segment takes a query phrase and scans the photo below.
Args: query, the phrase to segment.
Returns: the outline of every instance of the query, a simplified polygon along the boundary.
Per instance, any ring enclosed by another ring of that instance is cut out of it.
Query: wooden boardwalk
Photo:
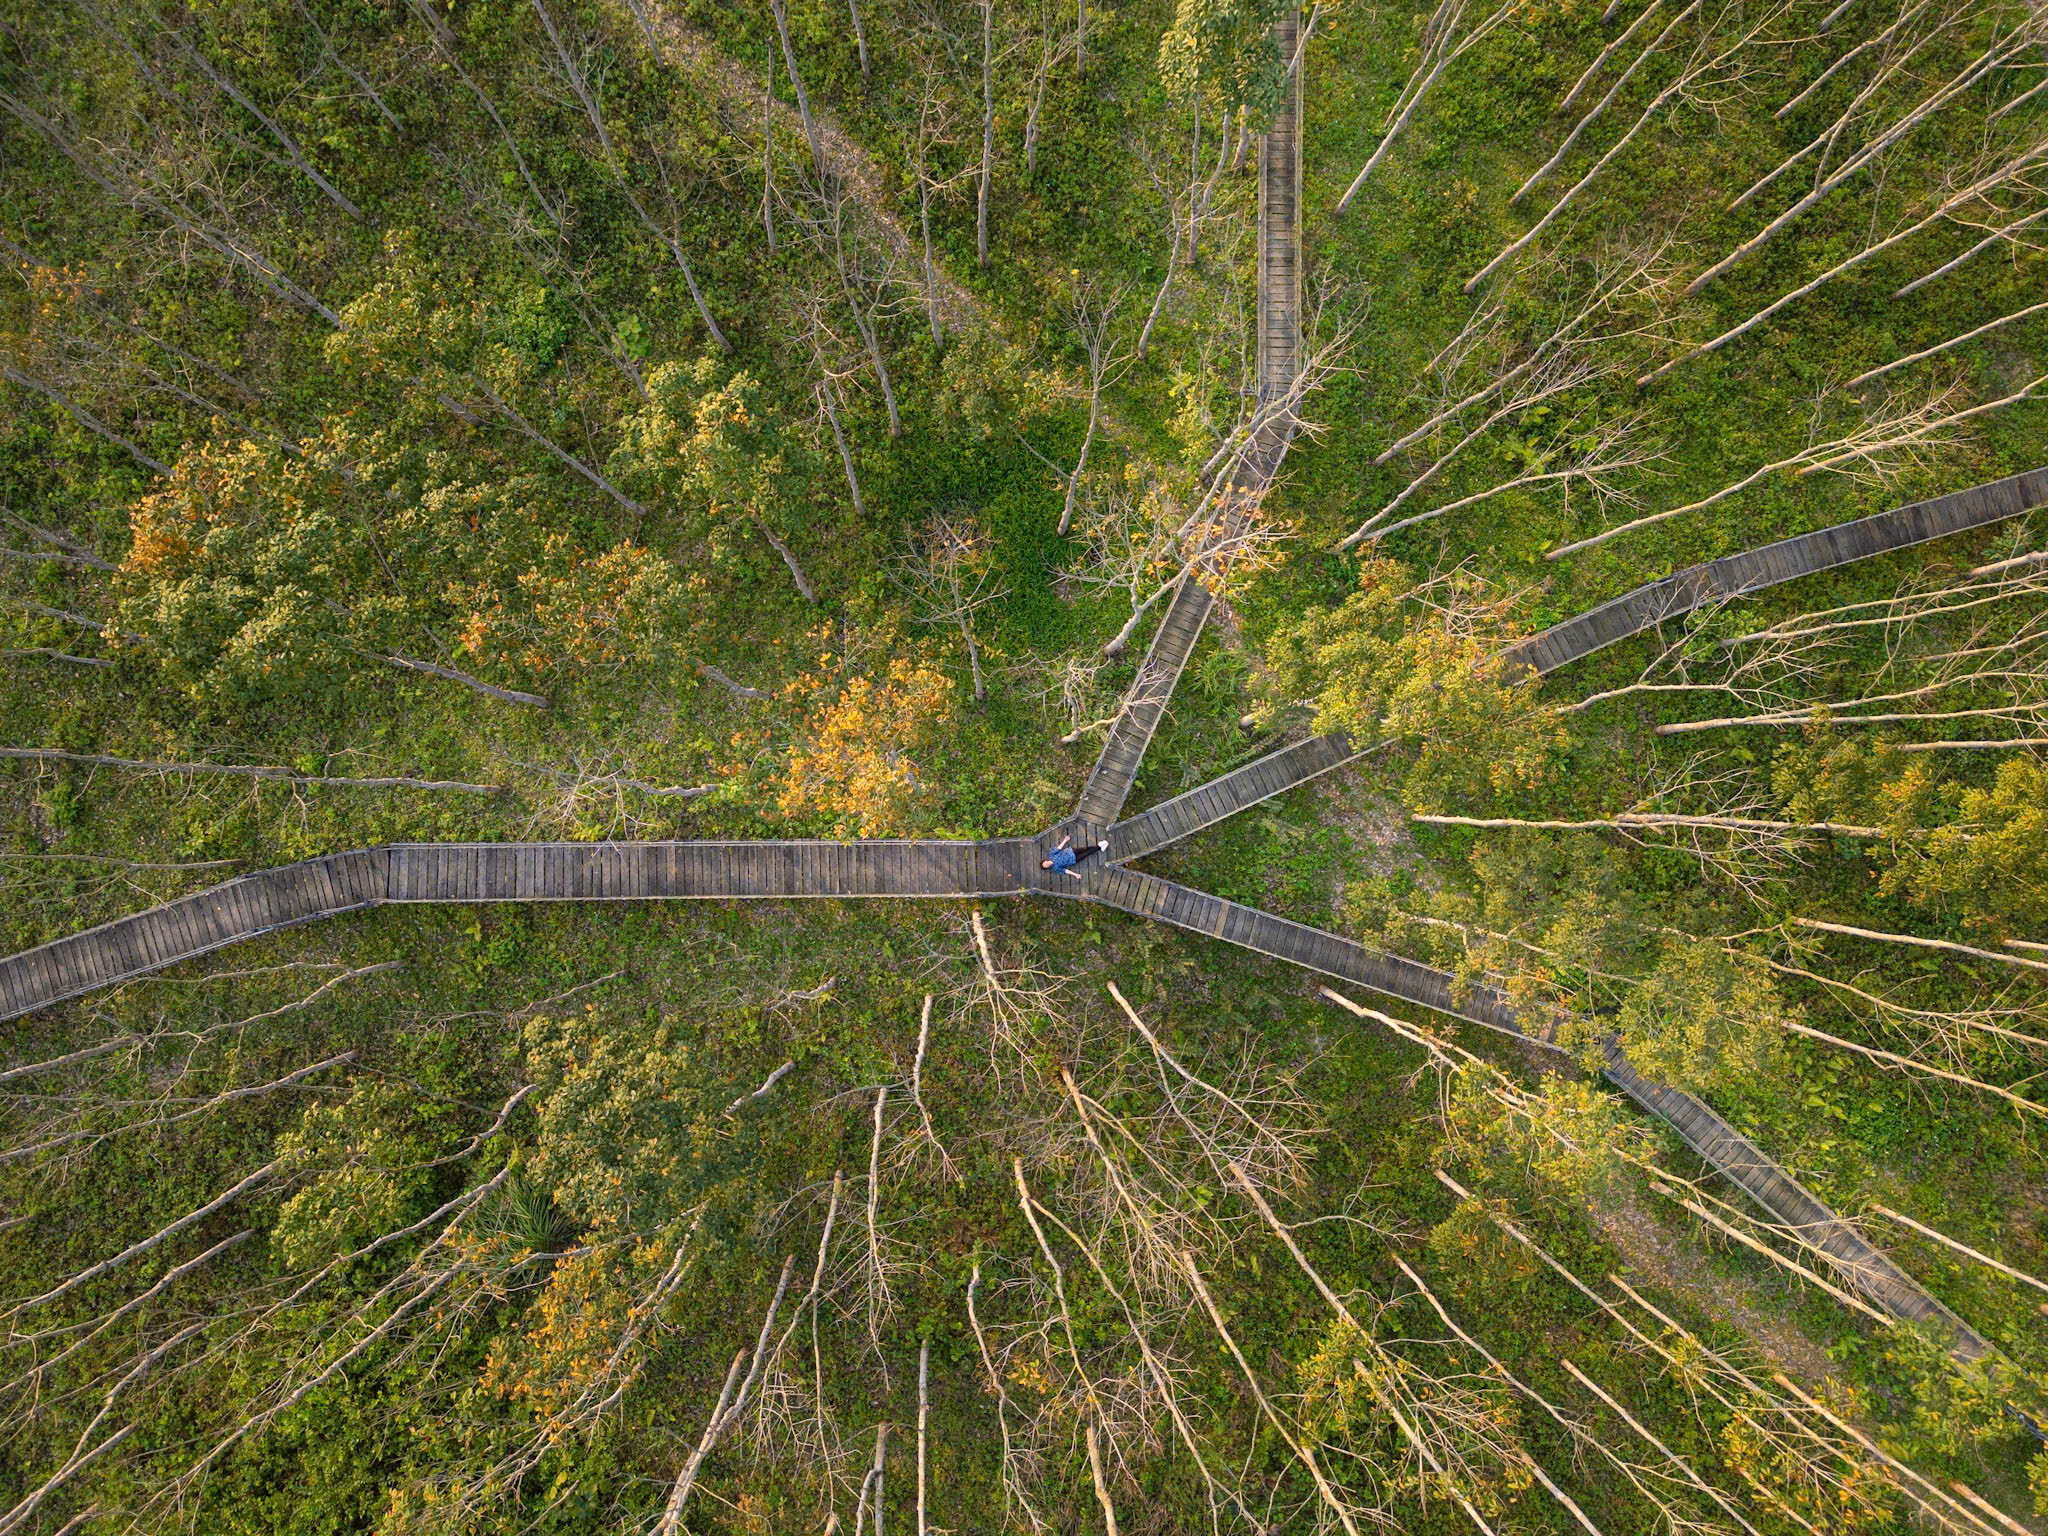
[[[1285,792],[1349,762],[1355,756],[1348,737],[1340,732],[1313,737],[1280,749],[1168,801],[1120,821],[1109,829],[1113,858],[1120,862],[1150,854],[1265,800]]]
[[[1301,167],[1299,132],[1303,69],[1293,69],[1282,105],[1259,144],[1256,403],[1263,409],[1290,397],[1301,368],[1299,222]],[[1085,785],[1073,819],[1084,837],[1116,821],[1214,600],[1193,572],[1184,576]],[[1240,505],[1248,511],[1272,483],[1293,435],[1293,416],[1287,412],[1258,428],[1235,460],[1219,473],[1236,484]],[[1299,12],[1291,7],[1273,31],[1284,59],[1293,60],[1299,46]]]
[[[1843,524],[1792,537],[1686,569],[1633,590],[1522,641],[1507,653],[1545,675],[1596,651],[1702,607],[1819,572],[2018,516],[2048,503],[2048,468],[2041,468]]]
[[[1618,1048],[1610,1045],[1604,1077],[1646,1110],[1669,1123],[1702,1160],[1723,1174],[1784,1225],[1829,1255],[1857,1289],[1892,1317],[1933,1325],[1951,1336],[1953,1353],[1965,1360],[1982,1359],[1993,1351],[1989,1343],[1891,1261],[1696,1096],[1662,1086],[1640,1076]]]
[[[1207,618],[1214,598],[1192,573],[1182,579],[1087,780],[1076,808],[1075,819],[1090,826],[1107,826],[1117,820],[1151,742]]]
[[[1152,876],[1113,866],[1087,880],[1083,898],[1177,926],[1440,1012],[1527,1038],[1505,996],[1488,986],[1461,984],[1451,973],[1366,947],[1350,940]],[[1992,1352],[1988,1343],[1696,1096],[1650,1082],[1637,1073],[1616,1044],[1609,1043],[1604,1076],[1643,1108],[1669,1124],[1700,1159],[1737,1185],[1772,1217],[1830,1255],[1849,1283],[1892,1317],[1933,1324],[1949,1334],[1958,1358],[1977,1360]]]
[[[1037,865],[1040,855],[1033,839],[1006,839],[978,842],[879,840],[845,843],[823,841],[408,844],[351,851],[255,873],[0,960],[0,1019],[11,1018],[286,927],[389,903],[434,903],[762,898],[954,898],[1002,896],[1059,889]]]
[[[1259,144],[1257,259],[1257,364],[1259,400],[1264,403],[1283,398],[1291,391],[1301,368],[1299,221],[1301,186],[1300,123],[1305,69],[1292,69],[1281,105]],[[1300,48],[1300,14],[1291,6],[1274,28],[1273,37],[1283,60],[1292,61]]]

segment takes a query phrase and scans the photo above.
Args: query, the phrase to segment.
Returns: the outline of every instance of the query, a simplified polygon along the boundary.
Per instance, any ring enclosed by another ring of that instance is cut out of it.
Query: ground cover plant
[[[9,954],[246,871],[381,842],[1028,836],[1065,818],[1181,582],[1218,595],[1130,801],[1156,804],[1312,732],[1345,731],[1357,757],[1143,861],[1149,870],[1499,987],[1536,1038],[1514,1039],[1081,901],[386,907],[274,935],[0,1024],[0,1531],[1153,1531],[2028,1532],[2048,1520],[2047,824],[2039,513],[1715,604],[1537,680],[1507,659],[1514,641],[1671,570],[2043,464],[2048,34],[2019,0],[1447,0],[1432,12],[1250,0],[228,0],[0,0],[0,933]],[[1990,1350],[1888,1316],[1802,1232],[1769,1219],[1596,1076],[1608,1040],[1663,1082],[1697,1093],[1950,1308]],[[1302,370],[1279,405],[1259,393],[1260,142],[1299,100]],[[1246,445],[1277,418],[1292,444],[1273,483],[1243,486]]]

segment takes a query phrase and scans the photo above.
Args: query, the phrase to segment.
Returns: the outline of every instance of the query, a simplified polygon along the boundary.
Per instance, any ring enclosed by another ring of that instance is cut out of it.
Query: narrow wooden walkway
[[[1214,598],[1198,579],[1191,574],[1182,579],[1080,796],[1074,816],[1080,823],[1104,827],[1116,821],[1208,615]]]
[[[1301,367],[1299,220],[1301,184],[1300,125],[1305,69],[1296,66],[1290,74],[1281,105],[1259,144],[1257,259],[1257,342],[1258,396],[1262,403],[1284,398],[1293,387]],[[1300,48],[1300,14],[1291,6],[1274,27],[1273,38],[1283,60],[1293,61]]]
[[[1258,177],[1256,402],[1262,409],[1291,395],[1301,368],[1299,221],[1301,166],[1299,130],[1303,68],[1292,71],[1280,110],[1258,144]],[[1182,580],[1082,792],[1072,821],[1084,837],[1116,821],[1214,600],[1210,593],[1192,572]],[[1254,504],[1276,476],[1294,432],[1290,413],[1266,422],[1222,474],[1232,479],[1244,504]],[[1273,37],[1284,58],[1293,61],[1299,48],[1299,11],[1291,7],[1275,27]]]
[[[1260,802],[1302,785],[1354,759],[1350,739],[1341,732],[1313,737],[1280,749],[1161,804],[1120,821],[1110,828],[1111,857],[1119,862],[1146,856]]]
[[[1844,524],[1799,535],[1689,568],[1635,589],[1520,642],[1507,653],[1544,675],[1605,647],[1705,606],[1823,571],[2018,516],[2048,503],[2048,468],[2040,468],[1934,499],[1910,504]]]
[[[1701,1159],[1735,1183],[1779,1221],[1830,1256],[1859,1291],[1893,1317],[1930,1324],[1951,1335],[1957,1357],[1975,1361],[1991,1353],[1991,1345],[1884,1255],[1697,1097],[1643,1079],[1618,1048],[1610,1045],[1604,1076],[1646,1110],[1669,1123]]]
[[[627,901],[662,899],[899,897],[928,898],[992,897],[1060,889],[1038,866],[1039,852],[1033,839],[972,842],[874,840],[848,843],[813,841],[588,843],[408,844],[351,851],[258,872],[0,960],[0,1021],[283,928],[388,903]]]
[[[1526,1037],[1507,998],[1491,987],[1462,984],[1450,973],[1193,889],[1113,865],[1088,879],[1081,897],[1223,941],[1446,1014]],[[1764,1211],[1836,1259],[1846,1280],[1891,1317],[1934,1324],[1952,1336],[1952,1348],[1960,1359],[1981,1359],[1992,1346],[1698,1098],[1651,1082],[1638,1074],[1618,1047],[1610,1043],[1604,1076],[1646,1110],[1667,1122],[1697,1155],[1749,1195]]]

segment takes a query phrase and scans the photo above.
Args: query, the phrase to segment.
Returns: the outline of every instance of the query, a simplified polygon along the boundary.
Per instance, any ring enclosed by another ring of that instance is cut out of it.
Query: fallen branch
[[[1652,1187],[1707,1224],[1772,1262],[1815,1285],[1840,1302],[1888,1329],[1894,1326],[1894,1320],[1831,1282],[1813,1270],[1715,1215],[1698,1202],[1671,1186],[1652,1180]]]
[[[1870,1210],[1967,1256],[2013,1279],[2048,1294],[2048,1284],[1920,1223],[1913,1219],[1880,1204],[1872,1203]]]
[[[918,1376],[917,1438],[916,1455],[916,1536],[927,1536],[927,1510],[926,1506],[929,1393],[928,1388],[929,1336],[920,1341]]]
[[[27,647],[0,651],[1,656],[39,656],[58,662],[96,668],[111,669],[117,664],[110,660],[81,657],[49,647]]]
[[[1092,1419],[1085,1425],[1084,1435],[1095,1495],[1103,1514],[1106,1536],[1119,1536],[1119,1528],[1115,1508],[1107,1485],[1097,1426]]]
[[[763,1098],[774,1089],[784,1076],[794,1069],[795,1064],[791,1059],[774,1069],[757,1089],[739,1096],[722,1112],[729,1119],[742,1107],[749,1102]]]
[[[1924,1074],[1995,1095],[2032,1114],[2048,1119],[2048,1106],[2028,1099],[2012,1090],[1920,1061],[1901,1054],[1852,1042],[1786,1018],[1782,1027],[1793,1033],[1891,1065]]]
[[[703,1462],[715,1443],[718,1433],[722,1430],[730,1398],[748,1352],[743,1346],[734,1356],[725,1378],[721,1392],[697,1445],[687,1460],[670,1494],[656,1536],[674,1536],[679,1527],[682,1513]]]
[[[1349,1536],[1360,1536],[1349,1507],[1336,1493],[1322,1471],[1312,1448],[1289,1431],[1267,1398],[1226,1324],[1223,1317],[1201,1276],[1192,1254],[1182,1250],[1182,1262],[1196,1292],[1226,1348],[1238,1366],[1263,1416],[1308,1472],[1322,1500]]]
[[[1789,919],[1794,926],[1840,935],[1916,947],[1942,950],[2037,970],[2048,971],[2048,962],[1973,947],[1955,942],[1863,928],[1795,916]]]
[[[752,700],[765,700],[774,697],[771,693],[739,683],[721,670],[707,663],[698,662],[697,667],[699,674],[725,688],[737,697]]]
[[[550,701],[543,696],[497,687],[456,669],[394,653],[383,655],[382,660],[396,667],[453,681],[484,695],[506,701],[543,709],[550,708]]]
[[[1413,812],[1411,822],[1481,828],[1521,828],[1545,830],[1582,830],[1672,827],[1698,827],[1745,831],[1819,832],[1848,838],[1887,839],[1896,835],[1885,829],[1824,822],[1789,822],[1748,818],[1666,814],[1631,814],[1610,818],[1574,821],[1507,818],[1478,818]]]
[[[366,778],[303,774],[277,766],[249,766],[199,762],[156,762],[99,754],[84,754],[48,748],[0,747],[0,758],[36,761],[57,761],[122,768],[165,775],[228,775],[312,787],[406,788],[485,794],[502,793],[507,786],[456,781],[427,780],[400,776]]]

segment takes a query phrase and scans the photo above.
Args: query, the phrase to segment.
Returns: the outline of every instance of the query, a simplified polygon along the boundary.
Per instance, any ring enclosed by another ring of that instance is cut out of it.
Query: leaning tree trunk
[[[785,0],[770,0],[784,61],[797,101],[800,118],[811,154],[814,168],[821,190],[826,186],[828,179],[827,163],[820,134],[808,104],[808,97],[797,66],[788,30]]]
[[[982,150],[977,207],[977,250],[979,267],[985,271],[989,264],[988,216],[994,149],[994,118],[992,84],[992,26],[993,0],[982,0],[983,26],[982,80],[984,115]]]

